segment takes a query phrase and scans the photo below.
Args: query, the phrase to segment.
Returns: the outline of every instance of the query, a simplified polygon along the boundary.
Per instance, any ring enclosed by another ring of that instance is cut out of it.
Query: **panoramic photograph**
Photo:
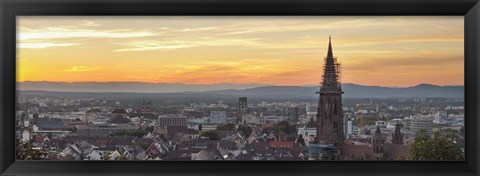
[[[17,16],[16,99],[16,160],[95,160],[116,161],[121,160],[174,161],[205,160],[254,161],[280,160],[286,161],[377,160],[421,160],[440,161],[465,160],[464,53],[464,16],[220,16]]]

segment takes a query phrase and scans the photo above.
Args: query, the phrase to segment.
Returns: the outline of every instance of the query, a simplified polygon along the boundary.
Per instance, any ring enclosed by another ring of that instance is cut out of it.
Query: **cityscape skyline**
[[[369,99],[369,103],[361,99],[344,101],[342,96],[346,91],[339,83],[340,66],[333,54],[333,48],[330,40],[317,103],[310,100],[297,101],[299,96],[281,100],[272,96],[251,101],[246,94],[241,94],[236,103],[211,94],[208,99],[195,99],[191,94],[180,101],[178,97],[168,97],[170,105],[151,103],[159,100],[152,97],[139,99],[141,95],[136,94],[129,98],[116,96],[109,100],[96,99],[103,96],[89,94],[64,96],[56,93],[36,92],[28,93],[21,91],[16,104],[25,111],[17,111],[16,119],[17,139],[17,158],[29,160],[192,160],[426,160],[464,160],[464,108],[462,98],[433,98]],[[431,145],[432,141],[444,146]],[[436,151],[432,158],[431,150]],[[378,97],[379,91],[372,96]]]
[[[105,17],[18,17],[18,31],[17,82],[32,81],[77,82],[135,82],[201,84],[218,84],[222,83],[288,85],[294,86],[317,85],[321,75],[315,70],[321,70],[326,48],[325,42],[328,35],[332,34],[338,55],[343,66],[342,82],[371,86],[398,87],[406,87],[421,84],[448,85],[463,85],[463,20],[459,17],[290,17],[283,18],[265,17],[254,18],[244,17],[153,17],[140,18],[130,17],[125,18]],[[261,23],[266,25],[256,26],[251,23]]]
[[[337,59],[336,48],[329,35],[327,51],[321,66],[311,74],[320,75],[320,85],[310,88],[270,86],[241,90],[226,89],[222,91],[212,91],[204,93],[191,93],[206,86],[199,86],[186,93],[160,94],[145,97],[146,94],[130,93],[92,93],[35,91],[22,90],[25,82],[17,84],[17,94],[15,122],[17,159],[24,160],[235,160],[419,160],[465,160],[465,110],[462,86],[445,86],[420,85],[410,88],[383,88],[340,84],[341,75],[350,70],[341,70],[343,58]],[[230,71],[239,68],[249,70],[252,65],[239,65],[226,69],[199,69],[204,75],[197,76],[195,72],[187,72],[196,78],[208,76],[213,79],[232,76]],[[115,90],[119,87],[132,87],[137,90],[145,89],[142,84],[111,84],[110,87],[95,87],[96,90]],[[93,85],[59,83],[46,86],[51,87],[75,88],[82,90],[92,89]],[[285,73],[280,69],[273,69],[289,81],[296,80],[301,82],[301,74]],[[255,71],[268,64],[251,72],[243,70],[241,78],[260,79],[262,75],[254,75]],[[375,91],[361,98],[347,99],[342,95],[365,93],[370,89]],[[90,72],[98,69],[75,67],[61,72]],[[29,86],[38,88],[49,84],[40,82]],[[175,75],[178,71],[171,70],[166,74]],[[161,65],[169,68],[174,62]],[[429,64],[439,71],[438,64]],[[153,89],[168,89],[167,85]],[[151,88],[154,84],[143,84]],[[51,45],[40,44],[33,47]],[[169,87],[176,91],[179,87]],[[372,80],[377,77],[365,77]],[[411,79],[405,76],[402,80]]]

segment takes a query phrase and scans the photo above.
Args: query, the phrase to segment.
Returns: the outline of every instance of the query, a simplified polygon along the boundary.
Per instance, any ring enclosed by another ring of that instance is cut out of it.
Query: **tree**
[[[238,128],[238,130],[240,130],[245,136],[245,138],[247,138],[251,135],[252,131],[253,131],[251,127],[247,126],[243,126],[241,124]]]
[[[233,130],[235,129],[235,125],[231,123],[227,123],[229,124],[222,124],[218,125],[216,129],[219,130]]]
[[[264,134],[271,134],[269,133],[273,132],[273,128],[270,127],[262,129],[261,133]]]
[[[76,129],[77,131],[76,127],[72,127],[74,128],[70,128],[67,130],[73,132],[71,133],[76,133]],[[49,134],[51,134],[50,132]]]
[[[305,141],[302,135],[300,134],[297,139],[296,143],[299,143],[303,146],[305,146]]]
[[[30,142],[24,142],[17,140],[16,151],[16,153],[17,159],[22,160],[42,160],[46,158],[47,152],[43,149],[33,149],[33,147]]]
[[[143,150],[147,150],[150,146],[148,142],[137,142],[137,144],[141,147],[142,147]]]
[[[296,126],[295,125],[291,125],[287,122],[289,121],[281,121],[275,125],[273,130],[274,134],[278,140],[285,140],[288,135],[293,134],[294,134],[296,130]]]
[[[111,152],[104,152],[103,155],[103,160],[110,160],[111,158],[110,154],[111,156]]]
[[[113,136],[135,136],[140,138],[141,137],[142,137],[149,133],[148,132],[147,130],[133,130],[125,131],[127,130],[123,130],[121,131],[110,135]]]
[[[448,137],[440,135],[440,133],[436,132],[434,133],[433,137],[428,136],[425,132],[425,130],[421,130],[419,134],[415,138],[410,147],[410,154],[409,158],[413,160],[463,160],[464,158],[460,145],[456,143]]]
[[[200,134],[200,137],[207,137],[211,140],[220,140],[221,138],[219,133],[215,130],[208,130],[210,131],[205,131]]]
[[[150,127],[146,127],[145,130],[149,132],[153,132],[154,130],[154,126],[148,126]]]
[[[294,125],[289,125],[288,121],[282,121],[280,122],[274,126],[274,132],[277,136],[278,135],[283,132],[284,133],[288,135],[294,133],[296,129]]]
[[[122,154],[120,156],[116,158],[116,160],[120,160],[124,161],[125,160],[129,160],[129,159],[126,155]]]
[[[167,141],[166,135],[164,134],[160,134],[159,136],[161,140],[166,141]]]
[[[317,126],[316,125],[313,118],[312,116],[306,126],[309,128],[313,128]]]

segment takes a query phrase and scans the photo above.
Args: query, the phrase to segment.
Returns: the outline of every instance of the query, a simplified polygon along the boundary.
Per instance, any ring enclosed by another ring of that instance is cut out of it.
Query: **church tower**
[[[395,144],[403,144],[403,135],[401,133],[400,128],[400,124],[396,124],[395,131],[393,135],[392,133],[392,143]]]
[[[340,65],[337,61],[337,58],[333,56],[333,51],[331,41],[331,37],[329,37],[328,52],[325,61],[323,69],[322,82],[321,81],[320,91],[318,92],[319,96],[317,114],[317,135],[316,142],[319,144],[338,144],[343,143],[344,139],[343,121],[342,96],[343,92],[341,88],[340,77]]]
[[[373,137],[373,142],[372,140],[373,146],[373,154],[374,160],[384,160],[384,153],[383,155],[384,147],[384,142],[382,134],[379,126],[377,126],[377,128]]]
[[[248,108],[247,97],[240,97],[239,100],[239,108],[237,114],[237,124],[240,124],[245,125],[243,124],[244,122],[244,117],[247,113]]]
[[[25,123],[23,123],[25,128],[26,128],[30,127],[30,115],[28,109],[25,113],[24,120],[23,118],[24,122]]]

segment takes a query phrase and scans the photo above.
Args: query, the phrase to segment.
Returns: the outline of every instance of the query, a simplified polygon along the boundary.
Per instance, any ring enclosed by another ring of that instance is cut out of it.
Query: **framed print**
[[[476,0],[458,2],[453,0],[429,1],[257,1],[122,1],[42,1],[2,0],[1,5],[1,75],[0,108],[1,140],[0,165],[2,175],[171,175],[217,174],[318,175],[423,175],[478,175],[478,107],[479,27],[480,6]]]

